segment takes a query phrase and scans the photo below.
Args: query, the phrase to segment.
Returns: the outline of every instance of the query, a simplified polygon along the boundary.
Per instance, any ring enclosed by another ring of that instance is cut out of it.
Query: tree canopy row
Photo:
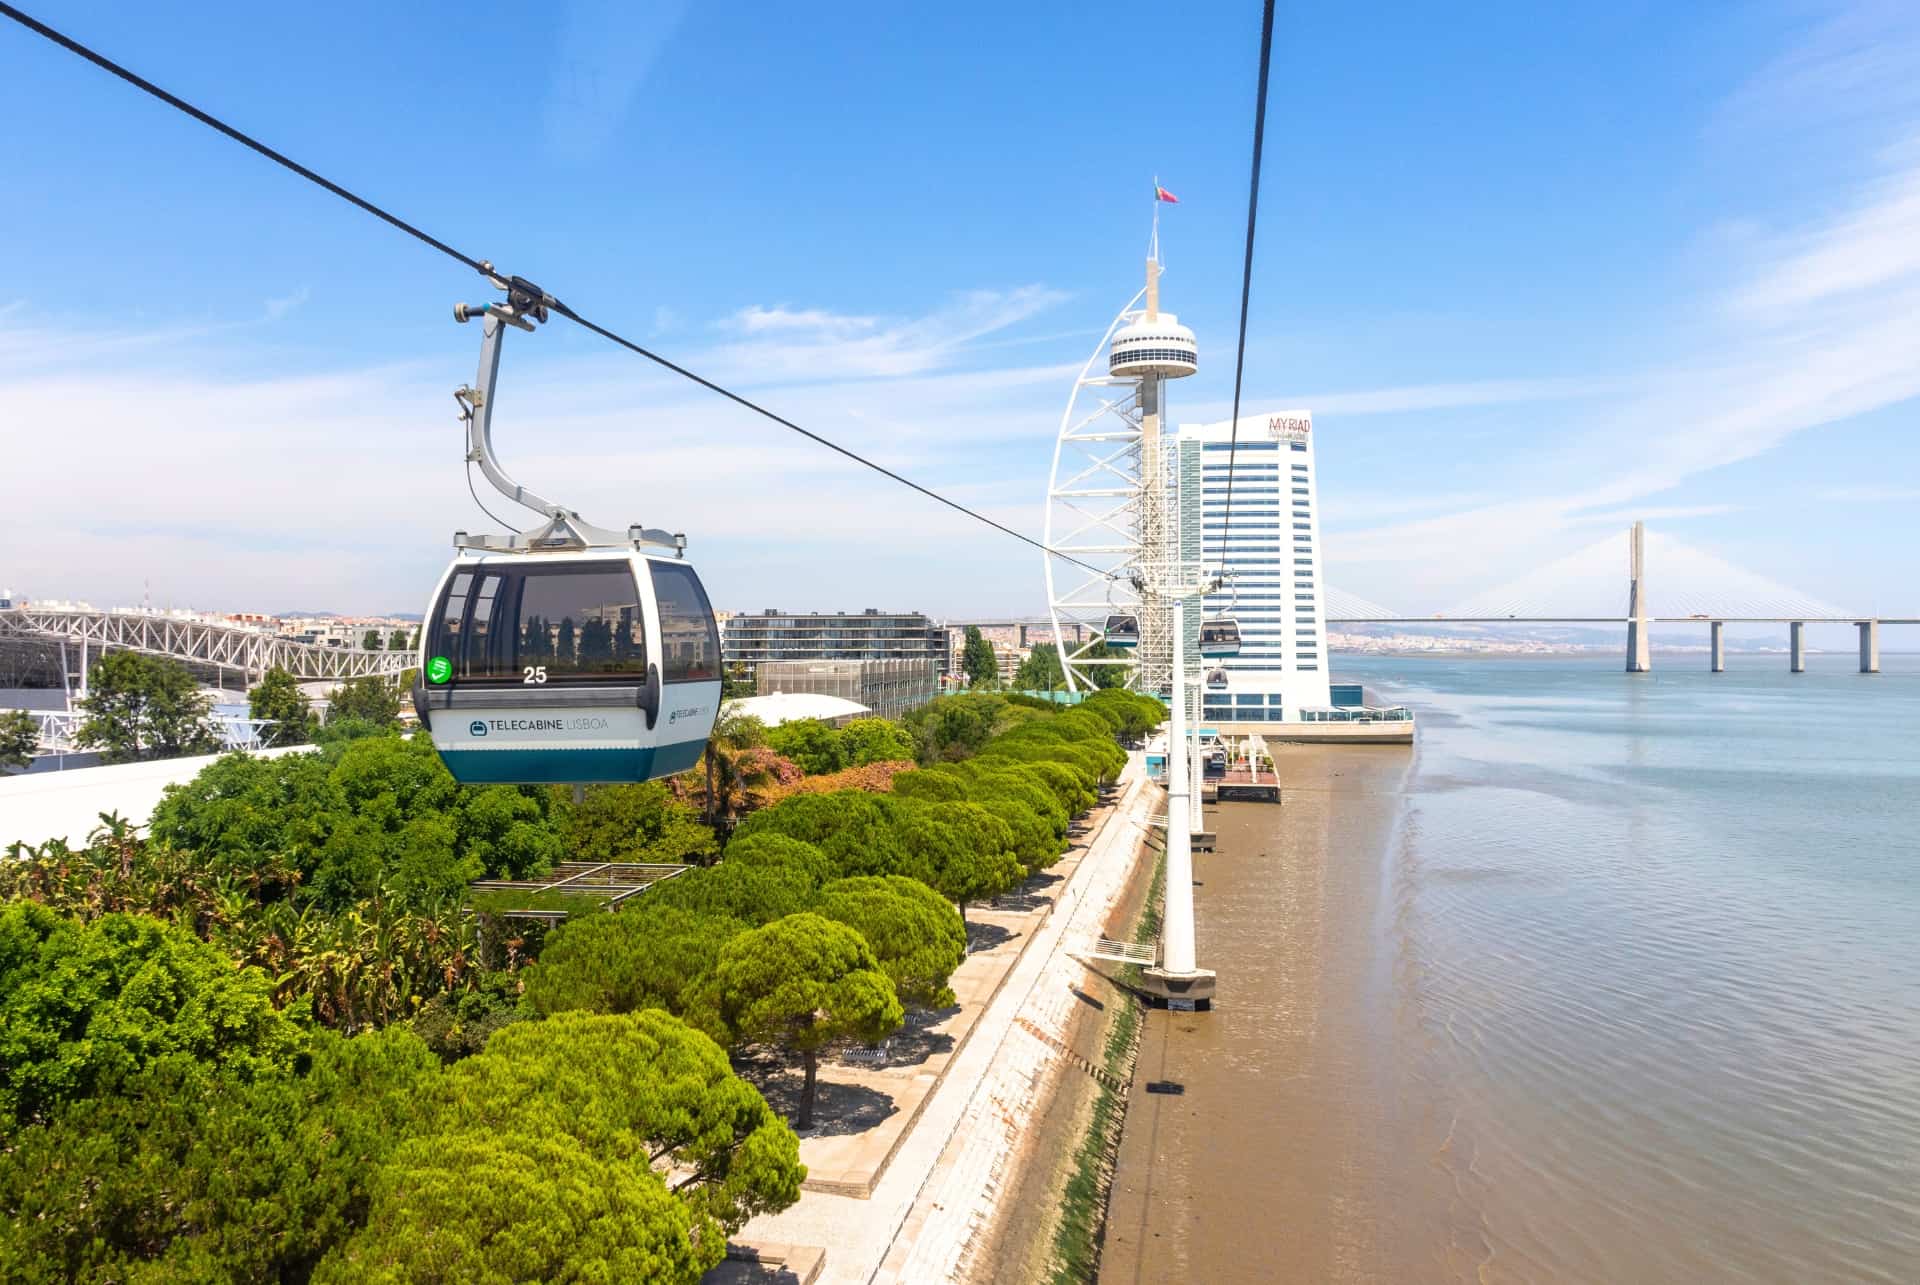
[[[792,1129],[733,1071],[727,1052],[773,1048],[802,1059],[804,1128],[817,1057],[837,1043],[884,1039],[910,1007],[951,1003],[952,970],[966,957],[962,906],[1005,890],[1064,851],[1070,825],[1125,762],[1115,742],[1159,721],[1159,706],[1115,691],[1066,714],[1040,703],[974,695],[937,702],[908,726],[810,730],[788,742],[817,766],[887,763],[893,789],[799,794],[747,816],[721,857],[666,881],[618,912],[578,916],[545,935],[484,913],[471,914],[465,883],[478,876],[537,877],[559,860],[714,860],[732,819],[693,783],[596,788],[576,804],[563,790],[457,786],[424,742],[378,734],[272,760],[229,755],[176,789],[155,812],[150,835],[109,817],[86,848],[17,849],[0,873],[0,1280],[698,1279],[752,1214],[791,1204],[804,1174]]]

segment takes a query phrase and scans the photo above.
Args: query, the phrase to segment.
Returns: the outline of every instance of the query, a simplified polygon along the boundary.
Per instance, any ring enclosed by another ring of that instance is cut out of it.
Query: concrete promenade
[[[1084,968],[1066,953],[1088,947],[1135,876],[1154,791],[1144,788],[1144,759],[1135,753],[1121,779],[1119,796],[1056,891],[1043,915],[1020,914],[1031,926],[1019,957],[931,1090],[905,1138],[870,1140],[876,1156],[892,1155],[868,1198],[808,1190],[793,1208],[749,1222],[735,1241],[825,1248],[822,1283],[953,1280],[965,1275],[978,1235],[991,1219],[1004,1175],[1050,1076],[1065,1060],[1057,1047],[1064,1040],[1076,1003],[1069,988],[1084,981]],[[969,912],[984,922],[998,922],[1006,912]]]

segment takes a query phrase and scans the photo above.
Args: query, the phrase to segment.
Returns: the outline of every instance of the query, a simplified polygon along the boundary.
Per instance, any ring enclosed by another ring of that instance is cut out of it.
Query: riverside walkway
[[[864,1198],[816,1189],[805,1191],[795,1207],[751,1221],[734,1240],[745,1245],[818,1247],[826,1252],[817,1281],[839,1283],[952,1280],[964,1277],[981,1234],[991,1220],[1021,1136],[1042,1104],[1045,1084],[1066,1058],[1062,1050],[1075,1003],[1071,988],[1084,979],[1084,968],[1070,955],[1091,943],[1136,876],[1154,792],[1145,789],[1144,758],[1134,753],[1120,781],[1117,797],[1080,848],[1054,868],[1062,874],[1049,905],[1036,909],[972,909],[970,916],[985,923],[1026,925],[1016,960],[934,1083],[904,1137],[874,1136],[869,1144],[885,1167]]]

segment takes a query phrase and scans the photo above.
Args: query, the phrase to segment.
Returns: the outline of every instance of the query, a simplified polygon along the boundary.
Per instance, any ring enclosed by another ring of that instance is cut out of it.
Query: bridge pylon
[[[1631,529],[1630,542],[1630,569],[1626,673],[1645,673],[1651,670],[1649,626],[1650,622],[1645,579],[1645,535],[1644,522],[1636,521]]]

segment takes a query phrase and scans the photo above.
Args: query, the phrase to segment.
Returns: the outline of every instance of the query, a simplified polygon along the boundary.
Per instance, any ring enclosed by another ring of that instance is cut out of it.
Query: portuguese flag
[[[1179,203],[1179,198],[1163,187],[1155,183],[1155,195],[1157,201],[1168,203]]]

